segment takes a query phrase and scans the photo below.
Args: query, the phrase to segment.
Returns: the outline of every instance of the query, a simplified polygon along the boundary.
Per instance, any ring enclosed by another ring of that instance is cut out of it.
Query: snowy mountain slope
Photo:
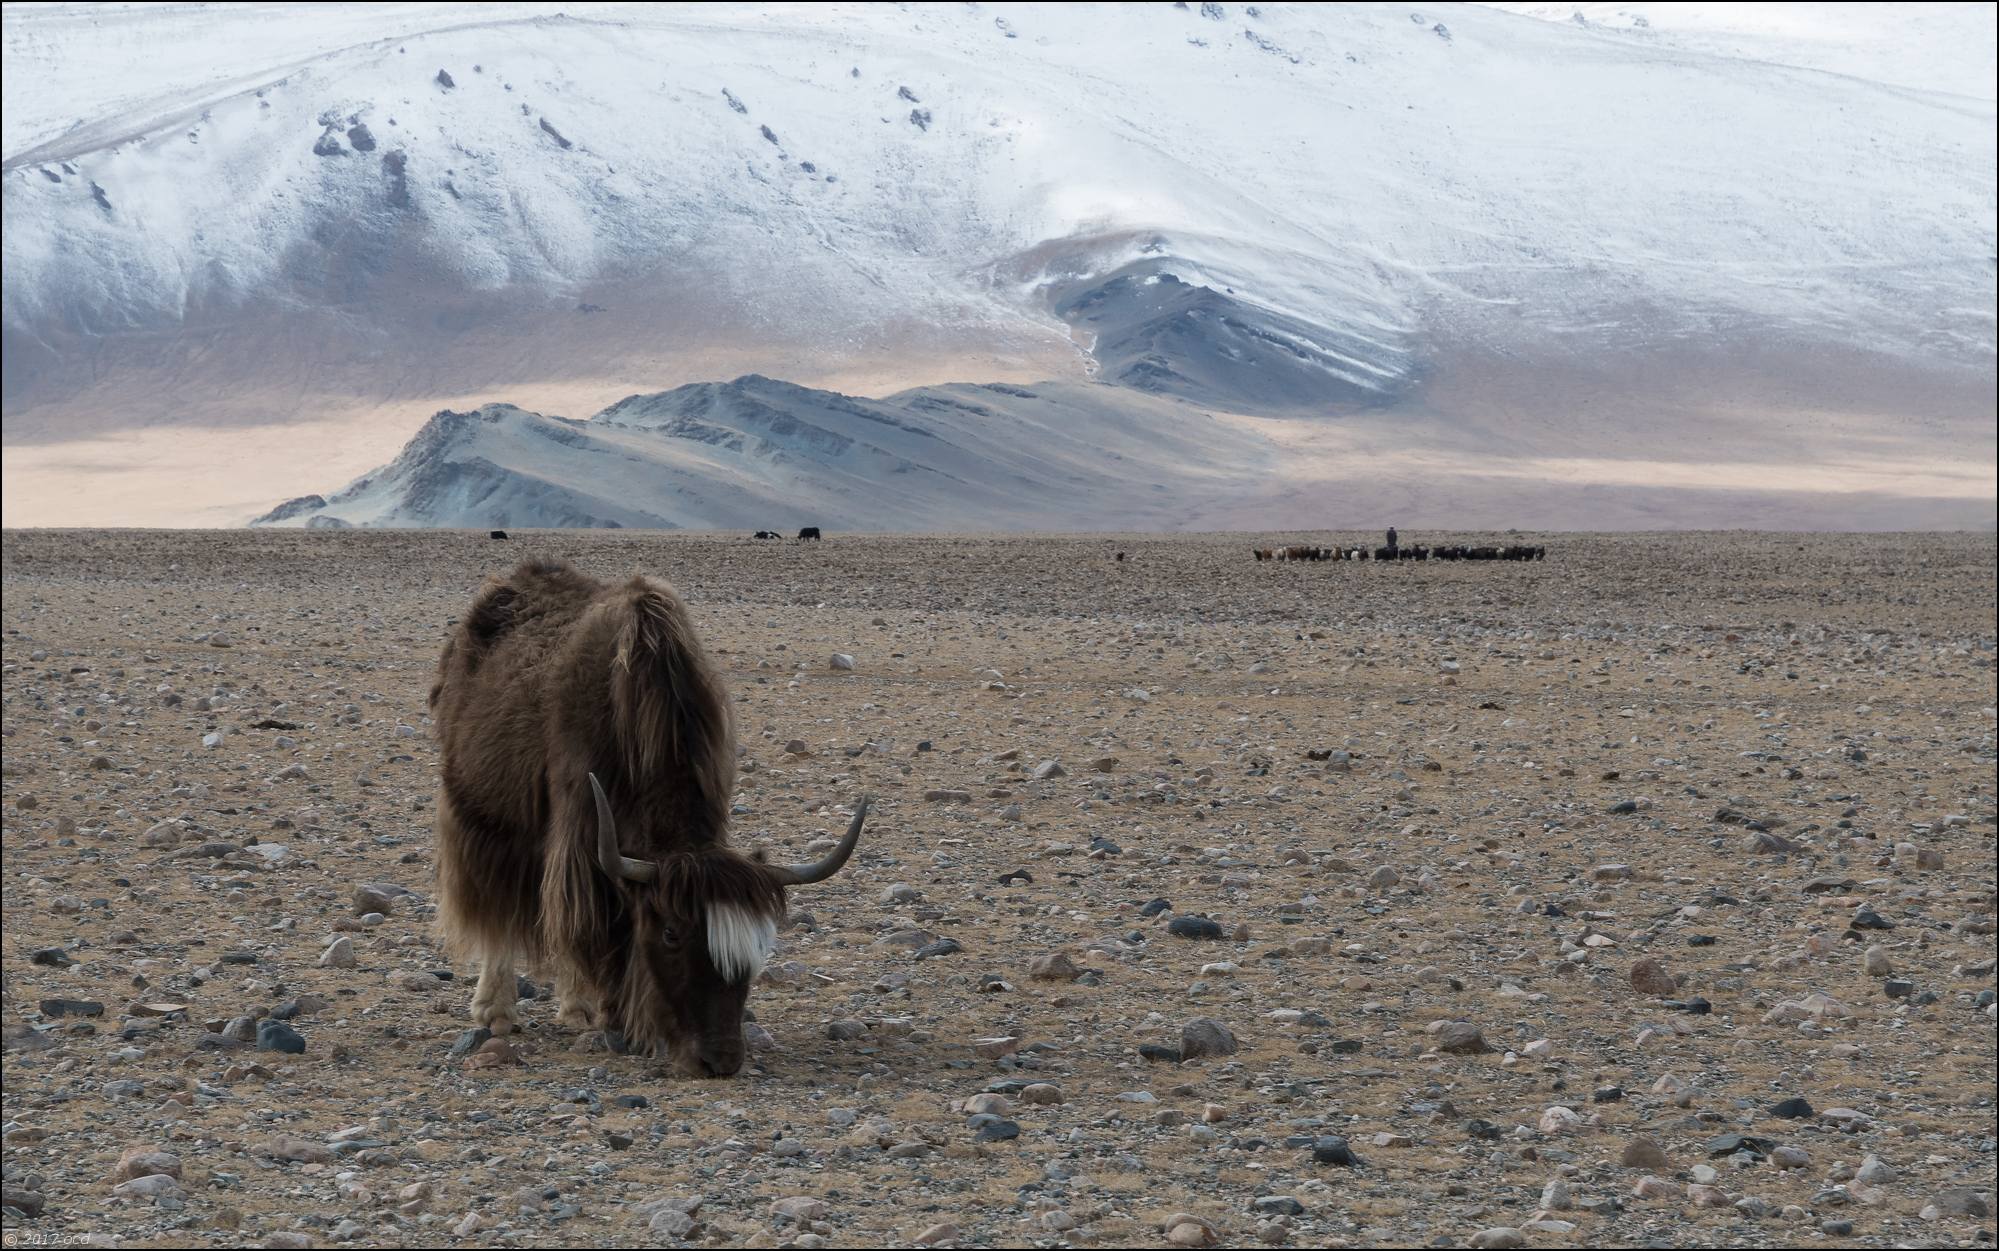
[[[209,61],[172,55],[116,91],[68,66],[77,12],[30,38],[38,17],[8,9],[8,76],[101,88],[66,112],[40,96],[17,130],[11,95],[4,189],[4,400],[10,476],[87,460],[61,450],[149,446],[168,431],[299,425],[300,438],[399,443],[435,408],[501,401],[571,413],[687,380],[755,372],[872,394],[947,379],[1103,378],[1229,413],[1348,415],[1414,403],[1456,361],[1486,353],[1554,364],[1762,344],[1761,367],[1796,386],[1795,412],[1845,411],[1808,363],[1830,346],[1941,380],[1931,420],[1989,424],[1994,336],[1993,104],[1470,7],[1206,6],[572,6],[565,18],[425,5],[316,11],[280,25],[260,15]],[[254,465],[270,500],[318,487],[312,445],[294,463]]]
[[[1443,35],[1404,9],[1221,9],[1219,21],[1168,7],[942,9],[812,6],[778,13],[701,7],[663,17],[502,21],[365,44],[326,55],[200,111],[118,116],[8,159],[6,323],[111,329],[219,301],[364,298],[389,263],[421,264],[462,289],[555,288],[641,267],[706,260],[734,290],[705,295],[789,323],[803,312],[767,294],[779,273],[832,303],[818,324],[956,309],[1010,321],[1034,307],[1028,291],[981,283],[970,270],[1011,261],[1019,285],[1043,277],[1015,259],[1052,241],[1146,230],[1196,278],[1300,318],[1342,328],[1355,311],[1407,330],[1424,298],[1493,298],[1517,276],[1562,276],[1533,302],[1588,308],[1614,286],[1815,325],[1826,313],[1795,290],[1800,274],[1876,314],[1883,296],[1919,296],[1936,313],[1933,267],[1990,256],[1991,106],[1909,97],[1860,83],[1616,46],[1487,10],[1455,9]],[[1877,316],[1861,326],[1875,339],[1913,343],[1917,327]]]
[[[305,2],[218,4],[158,2],[122,3],[49,3],[30,0],[0,10],[0,45],[9,71],[1,81],[0,159],[8,159],[72,133],[81,124],[122,116],[142,119],[210,103],[256,86],[338,48],[464,24],[470,16],[463,6],[428,3],[331,3]],[[483,4],[476,20],[530,17],[552,6],[514,3]]]
[[[1055,383],[1030,389],[1001,384],[934,386],[871,401],[752,376],[624,399],[586,422],[545,416],[502,404],[435,414],[393,463],[328,496],[288,501],[252,524],[302,526],[324,516],[359,525],[695,527],[754,528],[823,524],[843,528],[1033,530],[1055,515],[1102,528],[1141,518],[1152,528],[1179,528],[1189,515],[1186,500],[1246,488],[1267,468],[1274,450],[1265,439],[1206,417],[1193,420],[1164,401],[1138,401],[1102,385]]]
[[[1499,0],[1488,7],[1579,27],[1604,37],[1697,53],[1815,70],[1924,91],[1953,93],[1991,102],[1999,92],[1994,73],[1999,72],[1999,16],[1991,4],[1896,0],[1831,4],[1747,3],[1737,0],[1590,0],[1568,3],[1552,0]]]

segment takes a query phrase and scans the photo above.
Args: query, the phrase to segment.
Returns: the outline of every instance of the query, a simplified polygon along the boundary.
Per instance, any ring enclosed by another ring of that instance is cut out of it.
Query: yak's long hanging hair
[[[621,752],[627,791],[644,797],[662,785],[693,789],[689,815],[701,820],[709,837],[718,839],[726,826],[736,769],[732,730],[725,693],[698,642],[691,622],[677,597],[640,577],[625,586],[629,617],[618,629],[611,675],[612,728]]]

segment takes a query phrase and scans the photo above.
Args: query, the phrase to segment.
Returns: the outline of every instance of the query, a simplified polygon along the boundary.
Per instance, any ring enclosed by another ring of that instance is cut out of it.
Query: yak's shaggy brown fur
[[[564,1020],[620,1032],[631,1045],[665,1048],[688,1073],[727,1075],[743,1061],[742,1011],[755,967],[718,969],[708,936],[719,923],[767,937],[784,911],[784,881],[772,867],[730,849],[725,838],[736,765],[725,691],[704,656],[685,608],[669,586],[641,577],[609,587],[560,562],[529,562],[484,586],[444,647],[431,699],[443,752],[437,854],[443,930],[455,946],[474,949],[484,961],[473,1016],[501,1033],[513,1026],[515,956],[556,973]],[[620,879],[602,867],[590,777],[605,786],[624,855],[658,866],[651,881]]]

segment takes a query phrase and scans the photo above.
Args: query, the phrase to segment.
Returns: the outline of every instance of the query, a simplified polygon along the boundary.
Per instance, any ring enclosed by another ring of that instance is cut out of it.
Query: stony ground
[[[832,539],[817,545],[633,534],[13,532],[5,537],[5,1235],[9,1244],[868,1244],[1990,1245],[1994,1178],[1994,540],[1989,536],[1548,536],[1545,564],[1257,565],[1247,547],[1297,537]],[[529,553],[563,555],[606,577],[644,569],[682,588],[733,686],[743,755],[737,835],[798,858],[872,790],[876,817],[847,872],[794,898],[797,915],[751,1005],[766,1040],[737,1080],[674,1081],[647,1058],[593,1051],[537,1000],[505,1046],[466,1036],[470,974],[433,937],[430,828],[435,761],[424,701],[437,644],[483,574]]]

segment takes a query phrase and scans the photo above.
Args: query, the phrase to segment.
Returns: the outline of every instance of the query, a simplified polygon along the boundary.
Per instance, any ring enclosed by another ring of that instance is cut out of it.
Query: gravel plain
[[[1403,542],[1545,543],[1540,563],[1254,563],[1251,546],[1380,541],[1376,535],[830,537],[820,544],[642,532],[8,531],[4,547],[5,1237],[8,1245],[885,1245],[1990,1246],[1995,1162],[1995,540],[1989,535],[1402,535]],[[873,791],[871,828],[844,874],[801,892],[752,1007],[752,1065],[721,1083],[669,1079],[651,1058],[595,1050],[537,997],[507,1040],[467,1034],[471,968],[451,963],[433,933],[431,829],[436,765],[424,698],[446,628],[482,579],[528,555],[566,557],[599,576],[663,575],[687,598],[732,691],[742,758],[735,837],[796,861]]]

